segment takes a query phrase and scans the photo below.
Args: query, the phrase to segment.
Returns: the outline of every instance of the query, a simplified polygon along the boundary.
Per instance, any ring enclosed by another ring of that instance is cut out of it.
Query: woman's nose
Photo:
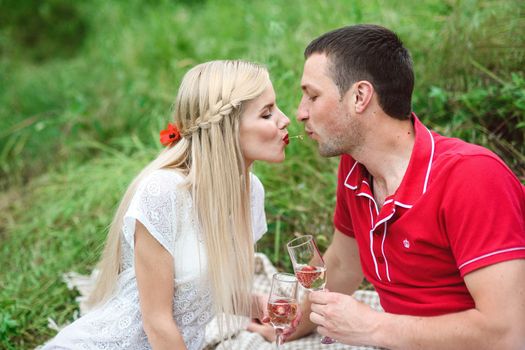
[[[281,129],[285,129],[290,123],[290,120],[283,112],[282,117],[282,125]]]
[[[279,118],[278,125],[279,129],[283,129],[287,127],[290,123],[290,119],[280,110],[279,111]]]

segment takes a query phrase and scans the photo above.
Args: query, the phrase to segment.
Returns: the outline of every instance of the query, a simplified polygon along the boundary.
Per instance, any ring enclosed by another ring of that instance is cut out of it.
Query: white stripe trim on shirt
[[[399,206],[410,209],[411,207],[412,209],[412,205],[406,204],[396,201],[394,203]]]
[[[431,153],[428,166],[427,169],[427,173],[425,179],[423,190],[423,194],[424,193],[426,192],[429,178],[433,159],[435,146],[434,139],[431,133],[427,127],[426,129],[430,136],[431,140],[432,147],[431,149]]]
[[[394,201],[394,204],[398,206],[400,206],[406,208],[412,208],[413,205],[402,203],[398,201]],[[383,204],[383,206],[392,202],[394,200],[392,199],[387,199]]]
[[[396,212],[395,207],[394,208],[390,214],[375,224],[373,228],[373,231],[379,226],[389,220],[394,214]]]
[[[470,260],[464,263],[459,266],[459,269],[461,269],[467,265],[485,258],[495,255],[503,253],[505,253],[520,250],[525,250],[525,247],[517,247],[513,248],[505,249],[486,254]]]
[[[369,232],[370,238],[370,251],[374,264],[376,274],[379,280],[382,280],[381,276],[380,276],[377,262],[375,256],[373,248],[374,235],[373,230],[370,230],[370,234]]]
[[[358,196],[363,196],[367,198],[374,203],[375,208],[377,215],[379,214],[379,210],[375,201],[375,199],[366,193],[365,192],[361,192],[356,195]]]
[[[369,201],[369,205],[370,219],[370,223],[371,223],[370,227],[373,227],[374,225],[374,219],[372,211],[371,202],[372,201]]]
[[[389,272],[389,268],[387,258],[384,251],[384,245],[387,233],[387,223],[385,223],[384,226],[383,241],[382,239],[381,249],[382,253],[385,263],[386,272],[388,281],[391,282],[391,280]]]
[[[356,160],[353,166],[349,172],[346,178],[345,179],[344,185],[349,188],[353,190],[357,189],[357,185],[355,186],[351,186],[351,185],[347,183],[348,179],[354,170],[358,163]]]

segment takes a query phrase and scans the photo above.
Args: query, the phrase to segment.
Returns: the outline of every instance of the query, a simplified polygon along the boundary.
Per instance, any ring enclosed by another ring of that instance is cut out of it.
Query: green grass
[[[14,198],[9,207],[10,216],[3,227],[9,234],[8,243],[1,246],[2,266],[2,295],[2,314],[14,319],[20,325],[9,332],[19,346],[34,345],[44,337],[53,334],[46,327],[48,317],[56,318],[57,322],[62,323],[70,318],[75,307],[73,301],[74,293],[68,292],[60,277],[67,268],[86,274],[96,261],[109,222],[120,194],[137,171],[153,156],[152,152],[144,150],[136,152],[133,158],[113,154],[96,159],[87,164],[70,164],[59,171],[50,173],[35,180],[26,189],[21,198]]]
[[[55,333],[46,327],[48,316],[61,323],[71,320],[76,309],[74,292],[68,291],[60,276],[67,271],[89,272],[97,260],[116,205],[130,180],[159,151],[158,132],[166,123],[180,78],[190,66],[207,60],[225,58],[246,58],[269,66],[281,109],[293,120],[300,95],[299,82],[302,71],[302,50],[311,39],[330,29],[353,23],[378,23],[397,31],[414,57],[417,83],[414,108],[420,117],[442,132],[482,144],[498,152],[521,178],[525,181],[524,136],[525,125],[524,30],[524,5],[510,1],[443,1],[433,0],[398,2],[354,0],[350,1],[146,1],[134,0],[125,2],[94,0],[79,2],[52,0],[45,2],[4,1],[0,17],[0,210],[0,349],[31,349]],[[282,165],[256,164],[254,169],[265,185],[269,233],[258,243],[258,250],[264,252],[282,269],[291,268],[283,246],[295,233],[314,233],[323,251],[331,238],[337,159],[322,159],[311,140],[293,140],[287,150],[287,159]],[[19,24],[29,14],[35,17],[38,29]],[[289,128],[291,136],[302,133],[302,127],[294,120]],[[54,27],[57,22],[70,24]]]

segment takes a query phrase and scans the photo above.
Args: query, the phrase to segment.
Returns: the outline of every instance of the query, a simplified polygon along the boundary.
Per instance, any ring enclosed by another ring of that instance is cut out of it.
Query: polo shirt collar
[[[415,137],[415,141],[408,167],[401,183],[394,195],[387,197],[384,206],[389,206],[390,203],[406,208],[411,208],[414,203],[426,192],[430,175],[434,155],[435,145],[434,138],[431,132],[422,124],[413,112],[411,118],[414,125]],[[358,195],[371,195],[369,173],[363,165],[355,161],[344,182],[345,186],[357,192]]]
[[[401,183],[399,187],[393,196],[396,205],[409,208],[426,192],[432,168],[432,162],[434,157],[435,143],[432,133],[422,124],[414,113],[412,113],[412,118],[414,126],[415,136],[415,141],[408,167]]]

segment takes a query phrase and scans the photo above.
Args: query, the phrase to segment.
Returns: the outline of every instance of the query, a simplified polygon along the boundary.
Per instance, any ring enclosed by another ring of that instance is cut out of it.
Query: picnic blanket
[[[254,350],[271,350],[275,348],[275,345],[266,341],[263,337],[258,334],[250,332],[244,329],[240,329],[232,335],[230,340],[222,339],[219,333],[216,318],[211,321],[206,330],[206,340],[204,350],[225,350],[229,349]],[[287,342],[280,347],[284,350],[314,350],[318,349],[327,350],[360,350],[379,349],[372,347],[366,347],[350,346],[337,343],[326,345],[320,343],[321,335],[314,333],[309,336],[293,341]],[[73,272],[64,274],[64,280],[70,289],[76,288],[80,294],[77,298],[80,310],[80,315],[85,314],[88,310],[86,301],[95,280],[97,271],[95,271],[90,275],[83,275]],[[254,292],[259,293],[269,293],[272,276],[277,271],[268,258],[268,257],[261,253],[256,253],[255,258],[255,269]],[[373,291],[367,291],[359,290],[354,295],[355,298],[369,305],[374,309],[382,311],[377,293]],[[62,328],[49,318],[49,327],[56,329]]]

